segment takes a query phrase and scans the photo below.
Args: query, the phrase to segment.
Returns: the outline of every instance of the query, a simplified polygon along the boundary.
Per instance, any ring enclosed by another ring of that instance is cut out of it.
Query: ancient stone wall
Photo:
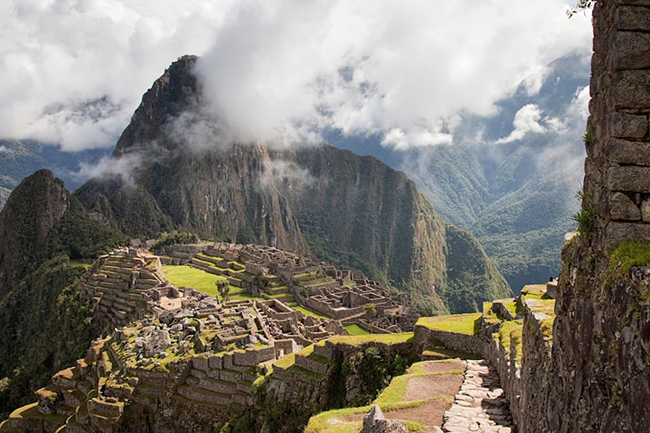
[[[587,157],[585,168],[583,207],[586,217],[594,216],[594,249],[606,252],[621,241],[640,238],[650,239],[650,147],[648,140],[650,105],[650,0],[608,0],[597,2],[593,15],[594,35],[592,66],[590,117],[585,138]]]
[[[566,245],[562,257],[563,265],[557,289],[552,339],[543,342],[530,333],[528,326],[524,326],[523,361],[519,384],[513,387],[519,405],[518,427],[521,432],[564,432],[577,431],[604,432],[647,431],[650,421],[647,403],[650,399],[650,271],[644,268],[622,269],[613,252],[625,241],[650,241],[650,150],[648,121],[650,113],[650,0],[598,0],[593,13],[594,37],[592,67],[590,117],[585,138],[587,153],[580,232]],[[542,349],[551,344],[550,355]]]

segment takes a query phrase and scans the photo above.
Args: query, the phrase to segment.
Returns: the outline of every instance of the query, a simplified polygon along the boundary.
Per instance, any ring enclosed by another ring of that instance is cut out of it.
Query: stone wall
[[[535,317],[524,317],[522,364],[518,376],[511,373],[516,370],[495,352],[489,354],[499,365],[505,390],[510,394],[512,412],[520,432],[632,432],[649,431],[650,413],[647,409],[650,393],[650,272],[647,268],[618,269],[622,265],[612,258],[613,250],[625,241],[650,241],[650,151],[649,134],[650,96],[650,0],[598,0],[593,13],[594,37],[592,65],[590,116],[585,139],[586,153],[581,231],[564,247],[562,269],[557,287],[552,338],[546,338],[532,327]]]
[[[650,240],[650,146],[648,142],[648,131],[650,108],[650,0],[609,0],[597,2],[593,15],[594,35],[592,66],[590,117],[587,129],[586,141],[587,159],[585,165],[583,208],[588,213],[593,212],[595,219],[593,247],[597,250],[606,252],[621,241],[641,238]]]

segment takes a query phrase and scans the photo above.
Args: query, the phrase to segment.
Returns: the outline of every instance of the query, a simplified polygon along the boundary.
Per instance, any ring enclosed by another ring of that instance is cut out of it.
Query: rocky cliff
[[[20,184],[9,198],[3,212],[0,215],[0,300],[11,290],[11,285],[19,280],[29,271],[31,266],[44,258],[47,252],[49,234],[51,229],[59,222],[70,207],[70,198],[61,181],[57,179],[48,170],[39,170]]]
[[[144,96],[141,104],[117,144],[112,158],[116,166],[131,168],[120,178],[93,179],[77,191],[77,195],[86,206],[114,226],[132,235],[153,235],[172,228],[195,232],[204,238],[231,240],[242,243],[255,242],[298,251],[308,251],[335,264],[361,270],[382,283],[414,293],[414,302],[428,313],[447,310],[439,295],[448,285],[447,263],[450,252],[443,223],[409,179],[375,159],[323,145],[307,145],[289,148],[252,143],[234,144],[218,121],[205,113],[200,84],[192,73],[196,57],[186,56],[175,62]],[[506,297],[510,292],[508,285],[493,266],[486,264],[487,274],[472,282],[465,281],[467,261],[458,260],[452,283],[466,291],[478,290],[477,298],[482,301],[495,294]],[[480,248],[475,258],[484,264],[490,261]],[[455,305],[455,311],[474,310],[475,305]],[[466,240],[474,241],[466,235],[458,246]]]

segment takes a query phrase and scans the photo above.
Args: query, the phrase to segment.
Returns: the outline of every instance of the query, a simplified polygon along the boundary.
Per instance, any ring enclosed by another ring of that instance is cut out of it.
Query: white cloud
[[[79,171],[73,174],[83,180],[91,178],[118,178],[123,181],[130,184],[134,183],[134,176],[136,171],[141,165],[145,158],[142,154],[136,153],[132,153],[118,158],[105,157],[96,163],[92,164],[81,162]]]
[[[528,133],[542,133],[546,131],[546,128],[539,123],[542,116],[541,111],[537,105],[533,104],[527,104],[520,109],[515,115],[513,123],[514,129],[508,136],[497,140],[496,143],[508,143],[523,139]],[[553,123],[556,124],[555,120]]]
[[[348,134],[385,134],[383,144],[399,149],[448,142],[451,133],[450,119],[461,114],[491,115],[496,113],[495,102],[514,90],[521,80],[533,74],[527,89],[532,94],[538,91],[547,73],[546,64],[571,51],[590,52],[591,25],[587,18],[575,22],[566,18],[566,2],[558,0],[547,0],[522,3],[511,0],[490,0],[478,3],[468,0],[452,2],[432,1],[400,2],[376,0],[356,1],[333,0],[268,2],[259,0],[243,2],[236,10],[235,18],[221,31],[214,47],[207,52],[198,68],[217,113],[221,113],[243,139],[256,139],[295,130],[295,126],[310,128],[325,126],[337,128]]]
[[[528,76],[524,78],[523,83],[525,89],[528,96],[533,96],[539,93],[543,84],[551,71],[552,70],[548,66],[544,66],[537,71]]]
[[[398,149],[448,143],[460,114],[490,115],[495,113],[495,102],[511,92],[524,77],[532,76],[528,92],[536,92],[543,81],[545,65],[571,51],[590,52],[591,33],[589,17],[579,15],[570,20],[566,19],[567,0],[533,0],[523,3],[516,0],[455,1],[429,0],[398,2],[386,0],[315,0],[308,2],[297,0],[189,0],[181,3],[170,0],[13,0],[0,3],[0,120],[0,137],[31,138],[60,143],[67,150],[113,145],[145,91],[171,61],[183,54],[204,55],[198,68],[213,106],[240,139],[317,139],[319,127],[335,127],[346,133],[384,133],[384,144]],[[393,131],[401,131],[405,139],[395,141]]]
[[[298,166],[295,162],[281,159],[267,159],[264,164],[264,168],[261,172],[259,181],[262,188],[270,188],[280,186],[295,191],[301,190],[303,188],[311,185],[315,182],[315,178],[310,174],[308,170]]]

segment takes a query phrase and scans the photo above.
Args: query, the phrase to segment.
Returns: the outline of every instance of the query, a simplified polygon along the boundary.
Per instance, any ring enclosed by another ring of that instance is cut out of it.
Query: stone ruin
[[[274,247],[255,245],[243,245],[218,242],[209,246],[205,244],[172,246],[164,250],[168,257],[161,257],[162,262],[168,264],[187,264],[227,278],[230,285],[243,288],[252,283],[257,275],[266,275],[268,284],[261,296],[268,299],[279,299],[286,303],[303,305],[323,315],[339,320],[345,325],[356,323],[373,333],[411,332],[418,316],[406,297],[390,291],[377,282],[368,279],[363,273],[337,269],[313,256],[281,250]],[[370,315],[365,307],[373,304],[375,312]]]

